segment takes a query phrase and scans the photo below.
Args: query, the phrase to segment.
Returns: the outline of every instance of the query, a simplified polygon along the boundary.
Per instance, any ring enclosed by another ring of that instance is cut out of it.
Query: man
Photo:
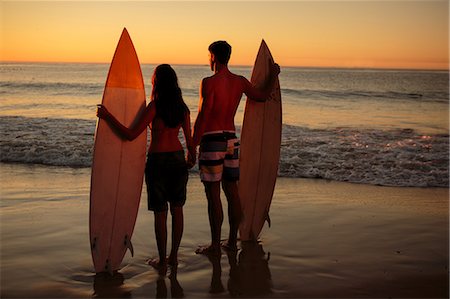
[[[195,252],[205,254],[221,254],[220,244],[221,228],[223,220],[223,212],[220,197],[220,181],[228,202],[228,212],[230,229],[228,242],[221,245],[231,250],[237,250],[237,233],[241,219],[241,208],[237,185],[239,178],[239,158],[238,154],[239,142],[235,134],[234,118],[243,93],[253,100],[264,101],[269,98],[271,90],[280,71],[279,65],[275,64],[268,81],[260,90],[254,87],[246,78],[232,73],[228,68],[228,63],[231,53],[231,47],[226,41],[216,41],[209,46],[210,58],[210,65],[214,75],[203,79],[200,88],[200,99],[198,116],[195,123],[193,137],[195,147],[200,143],[199,158],[200,177],[205,187],[205,191],[208,203],[208,213],[211,231],[211,246],[201,247]]]

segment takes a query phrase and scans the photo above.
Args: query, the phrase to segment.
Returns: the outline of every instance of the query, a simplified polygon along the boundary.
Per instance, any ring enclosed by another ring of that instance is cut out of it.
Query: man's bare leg
[[[199,248],[195,253],[210,254],[208,253],[216,254],[220,254],[221,251],[220,246],[221,228],[223,221],[223,213],[222,206],[220,198],[220,182],[204,182],[205,190],[206,195],[208,203],[208,213],[210,225],[211,233],[211,245],[206,248]]]
[[[226,247],[231,250],[237,250],[237,234],[239,227],[240,221],[241,223],[242,214],[239,195],[238,191],[237,182],[233,181],[223,180],[222,187],[227,198],[228,204],[228,214],[230,230],[229,231],[229,237],[227,243],[224,243],[224,247]]]

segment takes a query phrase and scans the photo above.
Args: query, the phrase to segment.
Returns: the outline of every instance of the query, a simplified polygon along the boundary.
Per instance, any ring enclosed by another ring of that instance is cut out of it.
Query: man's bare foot
[[[220,246],[216,246],[210,245],[208,246],[199,246],[195,252],[197,254],[211,255],[215,255],[217,256],[221,255],[221,251]]]
[[[226,240],[221,242],[221,247],[225,249],[226,251],[230,251],[235,252],[238,250],[236,242],[231,242],[228,240]]]
[[[147,262],[147,264],[151,266],[157,270],[159,275],[166,275],[167,271],[167,259],[161,262],[158,257],[154,259],[149,259]]]

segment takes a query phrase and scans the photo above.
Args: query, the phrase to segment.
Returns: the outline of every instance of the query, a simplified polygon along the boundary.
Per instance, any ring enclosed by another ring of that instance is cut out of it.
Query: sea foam
[[[449,187],[449,161],[448,157],[449,141],[447,134],[423,135],[411,129],[402,129],[384,130],[356,128],[313,129],[283,124],[283,129],[279,170],[279,176],[290,177],[317,178],[358,183],[391,186],[436,187]],[[21,117],[0,117],[0,124],[2,131],[0,137],[0,161],[10,163],[39,164],[70,167],[91,167],[95,127],[95,121],[74,119],[31,118]],[[196,166],[193,171],[199,171]]]

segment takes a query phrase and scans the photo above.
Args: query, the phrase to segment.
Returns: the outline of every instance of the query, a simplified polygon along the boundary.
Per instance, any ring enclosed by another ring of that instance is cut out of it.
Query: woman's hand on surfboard
[[[108,118],[109,114],[110,114],[106,107],[100,104],[101,105],[97,105],[97,116],[102,119],[104,119]]]

